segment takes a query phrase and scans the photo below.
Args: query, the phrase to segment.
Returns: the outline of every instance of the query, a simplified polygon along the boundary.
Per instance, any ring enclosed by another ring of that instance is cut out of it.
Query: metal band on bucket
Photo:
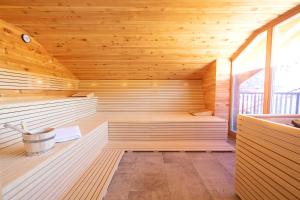
[[[53,136],[52,137],[40,140],[24,140],[23,138],[23,142],[26,143],[38,143],[43,142],[54,139],[55,137],[55,135]]]

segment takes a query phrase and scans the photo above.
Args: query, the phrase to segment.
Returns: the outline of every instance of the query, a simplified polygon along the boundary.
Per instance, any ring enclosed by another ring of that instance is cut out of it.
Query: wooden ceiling
[[[17,25],[27,31],[33,36],[55,57],[66,66],[80,79],[201,79],[201,68],[219,57],[230,57],[253,31],[279,15],[299,4],[299,0],[278,0],[274,1],[266,0],[160,0],[53,0],[49,1],[41,0],[0,0],[0,18]]]

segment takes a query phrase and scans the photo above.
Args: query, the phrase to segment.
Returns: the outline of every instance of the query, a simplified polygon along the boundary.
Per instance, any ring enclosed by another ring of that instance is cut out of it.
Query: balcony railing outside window
[[[295,92],[289,93],[291,92],[279,92],[277,93],[273,93],[272,95],[271,110],[272,108],[271,113],[278,114],[299,114],[300,112],[300,92],[295,93]],[[263,108],[262,101],[263,97],[263,93],[262,93],[241,92],[243,93],[240,93],[239,104],[239,113],[244,114],[258,114],[262,113]]]

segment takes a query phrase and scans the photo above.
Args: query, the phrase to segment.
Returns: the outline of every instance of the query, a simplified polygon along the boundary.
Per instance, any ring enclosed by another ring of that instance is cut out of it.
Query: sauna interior
[[[0,0],[0,176],[1,200],[95,200],[287,200],[300,200],[300,6],[300,0],[118,0]]]

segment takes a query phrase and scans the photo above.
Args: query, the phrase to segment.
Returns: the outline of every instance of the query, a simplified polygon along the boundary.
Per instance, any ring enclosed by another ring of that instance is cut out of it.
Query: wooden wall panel
[[[236,151],[237,156],[236,163],[236,193],[244,200],[267,199],[265,200],[282,199],[294,200],[299,199],[300,193],[300,182],[299,184],[300,176],[300,136],[300,129],[275,122],[269,121],[267,115],[260,119],[255,116],[238,115],[238,127]],[[300,115],[293,115],[295,116],[271,116],[272,121],[276,117],[276,121],[286,121],[286,118],[292,119],[300,117]]]
[[[12,125],[21,126],[21,121],[26,121],[28,125],[29,130],[52,127],[57,127],[69,122],[85,117],[96,112],[97,98],[84,98],[77,97],[73,98],[68,98],[28,101],[14,102],[10,101],[5,103],[3,101],[0,107],[0,149],[13,145],[22,141],[22,135],[16,131],[1,126],[5,123],[11,123]]]
[[[223,58],[219,58],[216,62],[216,82],[215,103],[215,108],[214,112],[215,116],[217,116],[228,120],[229,119],[230,99],[230,77],[231,63],[229,59]]]
[[[58,77],[46,75],[32,73],[20,71],[13,70],[9,70],[2,68],[0,68],[0,89],[3,90],[5,89],[10,90],[76,90],[78,87],[78,80]]]
[[[202,83],[203,85],[203,91],[205,103],[206,108],[211,111],[215,111],[215,103],[216,93],[215,95],[216,89],[216,61],[214,61],[214,62],[204,68],[203,73]]]
[[[197,80],[183,81],[185,80],[152,80],[154,81],[146,80],[126,80],[122,81],[112,80],[99,80],[97,81],[81,80],[79,84],[79,89],[82,91],[87,91],[94,92],[99,99],[98,102],[98,108],[101,112],[110,111],[169,111],[173,112],[184,111],[197,111],[205,109],[201,81]]]
[[[229,120],[230,94],[230,73],[231,63],[229,59],[223,58],[218,58],[216,61],[207,66],[203,70],[203,80],[202,78],[205,103],[207,109],[214,111],[214,115]]]
[[[135,79],[139,80],[148,79],[154,80],[159,79],[201,79],[201,68],[214,61],[219,56],[229,57],[246,39],[254,30],[286,11],[299,4],[299,0],[282,0],[274,2],[269,0],[262,0],[258,2],[253,0],[245,0],[241,1],[231,0],[198,1],[192,0],[129,0],[123,1],[93,0],[54,0],[50,1],[38,0],[33,1],[23,0],[2,0],[0,4],[0,18],[17,25],[28,31],[33,36],[56,58],[74,72],[77,77],[84,80],[89,79],[98,80]]]
[[[22,71],[30,72],[58,77],[70,78],[74,78],[74,75],[65,67],[61,64],[45,50],[41,44],[40,44],[31,36],[31,43],[24,43],[21,38],[21,34],[28,34],[27,32],[17,27],[2,20],[0,20],[0,44],[1,48],[0,55],[0,68]]]
[[[27,97],[46,96],[70,96],[77,88],[78,83],[71,72],[48,53],[35,39],[31,37],[31,43],[24,43],[21,38],[21,34],[26,33],[27,32],[17,27],[2,20],[0,20],[0,87],[0,97],[14,98],[19,97],[23,98]]]

